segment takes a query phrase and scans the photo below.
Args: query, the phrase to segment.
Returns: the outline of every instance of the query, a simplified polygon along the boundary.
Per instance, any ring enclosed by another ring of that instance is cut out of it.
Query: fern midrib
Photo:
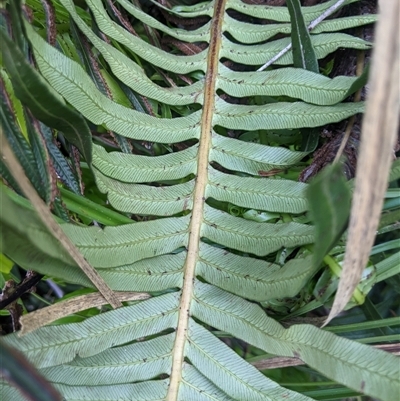
[[[190,307],[193,296],[195,277],[195,270],[199,255],[199,249],[204,209],[206,187],[208,182],[208,175],[209,157],[212,134],[212,124],[215,105],[215,91],[219,60],[219,54],[222,38],[222,24],[227,0],[216,0],[214,6],[214,12],[211,23],[210,34],[210,39],[207,57],[207,69],[204,82],[204,101],[201,122],[201,132],[197,157],[198,164],[192,214],[189,229],[189,236],[187,254],[184,270],[184,279],[179,309],[179,316],[174,347],[169,389],[166,397],[167,401],[176,401],[178,396],[180,382],[182,381],[182,372],[184,357],[184,352],[190,316]]]

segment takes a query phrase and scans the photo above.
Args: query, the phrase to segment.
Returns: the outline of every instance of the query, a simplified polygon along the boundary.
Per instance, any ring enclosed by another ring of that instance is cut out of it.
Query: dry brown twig
[[[56,238],[78,266],[80,267],[112,307],[115,308],[122,306],[122,303],[118,300],[113,292],[108,286],[96,270],[85,260],[83,256],[72,242],[62,230],[60,226],[55,220],[51,212],[48,207],[40,197],[25,174],[23,169],[13,152],[1,128],[0,127],[1,155],[3,161],[16,179],[22,191],[31,202],[35,209],[39,218],[52,235]]]
[[[253,366],[260,370],[272,369],[303,365],[306,364],[298,358],[286,357],[271,357],[273,358],[268,358],[253,362],[252,363]],[[373,347],[390,353],[397,356],[400,356],[400,342],[395,344],[385,344],[373,345]]]
[[[380,14],[376,31],[376,41],[372,57],[369,95],[363,124],[354,191],[346,250],[342,273],[332,309],[326,321],[325,325],[342,311],[350,299],[360,279],[368,260],[378,227],[384,196],[387,186],[390,167],[393,159],[393,152],[399,123],[400,101],[400,31],[398,20],[400,13],[400,0],[380,0]]]

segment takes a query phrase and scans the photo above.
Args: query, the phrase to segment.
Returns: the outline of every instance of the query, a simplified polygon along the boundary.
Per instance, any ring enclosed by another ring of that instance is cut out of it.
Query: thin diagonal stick
[[[70,238],[64,233],[59,225],[55,220],[48,207],[40,197],[26,176],[24,171],[18,160],[14,154],[4,133],[0,126],[0,153],[2,160],[9,169],[12,174],[17,181],[22,191],[34,206],[38,217],[51,234],[57,239],[75,262],[83,271],[103,296],[110,304],[114,308],[122,306],[121,302],[99,274],[84,258],[83,256],[72,242]]]
[[[317,18],[310,23],[307,28],[310,32],[313,29],[321,22],[336,11],[346,0],[338,0],[336,3],[329,8]],[[271,65],[290,50],[292,48],[292,44],[291,43],[288,45],[276,55],[261,67],[256,71],[262,71],[264,70]]]
[[[352,129],[356,120],[355,116],[352,116],[349,121],[344,135],[341,143],[334,160],[333,163],[337,163],[342,155],[349,139],[351,134]],[[357,56],[357,68],[356,75],[359,76],[361,75],[363,70],[365,58],[365,51],[360,51]],[[361,94],[362,88],[360,88],[355,94],[354,98],[354,102],[359,102],[361,99]]]

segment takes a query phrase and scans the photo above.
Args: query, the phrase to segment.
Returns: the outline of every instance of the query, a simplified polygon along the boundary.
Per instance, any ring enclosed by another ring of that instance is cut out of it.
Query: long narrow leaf
[[[14,90],[19,99],[28,107],[37,118],[46,124],[63,132],[69,141],[78,147],[84,156],[89,165],[91,162],[91,134],[85,121],[80,114],[68,107],[62,99],[43,79],[28,63],[12,41],[7,36],[2,29],[0,31],[0,39],[2,43],[3,60],[13,83]]]
[[[305,23],[302,13],[301,5],[299,0],[287,0],[287,4],[290,15],[292,31],[291,32],[293,61],[294,67],[302,68],[317,73],[319,72],[318,62],[311,40],[310,35]]]
[[[63,399],[60,393],[53,388],[36,370],[25,358],[20,352],[7,346],[2,342],[0,342],[0,350],[2,358],[2,362],[0,367],[0,371],[4,377],[20,390],[29,401],[60,401]]]
[[[343,173],[341,163],[334,164],[336,165],[327,166],[311,183],[307,190],[307,194],[310,204],[310,213],[315,226],[316,234],[316,242],[314,246],[314,257],[313,262],[316,267],[321,263],[324,257],[336,243],[345,230],[348,220],[350,212],[351,193]]]
[[[397,17],[400,12],[400,0],[384,0],[381,5],[381,15],[377,30],[377,46],[374,53],[372,64],[370,96],[368,100],[368,107],[363,124],[363,130],[356,176],[356,183],[349,229],[343,272],[333,306],[328,318],[327,322],[334,318],[346,305],[359,281],[363,270],[367,262],[370,250],[373,244],[379,222],[379,217],[383,202],[383,196],[386,190],[394,145],[399,123],[400,101],[400,93],[396,84],[400,78],[400,35]]]
[[[24,193],[32,203],[37,211],[39,218],[43,224],[57,240],[61,243],[64,250],[72,257],[74,261],[86,274],[110,303],[114,307],[118,307],[122,305],[97,272],[83,257],[71,241],[64,233],[45,204],[43,202],[29,181],[24,174],[21,166],[15,157],[3,133],[3,131],[0,127],[1,152],[7,167],[11,170],[14,177],[18,176],[18,184]]]

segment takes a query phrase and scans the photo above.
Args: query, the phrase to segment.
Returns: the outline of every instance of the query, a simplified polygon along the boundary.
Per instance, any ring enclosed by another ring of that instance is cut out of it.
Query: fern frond
[[[287,147],[242,141],[242,133],[288,132],[339,122],[364,110],[363,102],[345,102],[357,77],[329,77],[292,67],[292,54],[288,53],[277,61],[269,71],[256,72],[254,67],[263,64],[290,43],[289,36],[274,40],[274,35],[290,33],[290,17],[286,7],[255,6],[236,0],[216,0],[191,6],[176,6],[169,10],[155,3],[171,15],[185,18],[210,17],[210,21],[195,30],[171,27],[168,22],[159,21],[127,0],[117,0],[118,5],[140,25],[189,44],[206,43],[209,47],[190,56],[164,50],[131,33],[110,16],[102,0],[85,0],[97,29],[84,22],[72,0],[60,0],[71,19],[96,50],[108,71],[127,88],[153,102],[154,116],[121,104],[100,92],[83,67],[44,41],[30,24],[25,25],[39,71],[56,92],[93,124],[130,140],[178,145],[161,155],[126,154],[93,144],[93,170],[97,185],[116,209],[136,215],[151,215],[151,220],[113,227],[84,227],[62,223],[62,228],[112,289],[123,291],[144,291],[154,293],[152,298],[89,318],[80,323],[43,327],[21,338],[11,334],[5,338],[6,343],[20,349],[60,391],[67,400],[130,400],[203,401],[306,400],[310,398],[281,387],[258,371],[213,334],[214,329],[222,330],[267,352],[284,356],[296,356],[325,375],[356,390],[387,400],[394,400],[398,378],[392,369],[397,362],[393,357],[307,325],[301,325],[286,329],[267,315],[257,302],[297,295],[316,272],[310,251],[303,247],[315,241],[313,226],[292,221],[309,210],[304,191],[308,185],[287,179],[263,176],[276,169],[288,169],[300,163],[310,150],[292,141]],[[310,36],[317,58],[321,59],[340,48],[370,49],[370,42],[339,31],[375,22],[376,16],[332,18],[322,24]],[[90,287],[90,281],[71,263],[53,255],[56,263],[49,265],[30,260],[13,249],[14,259],[23,266]],[[277,222],[259,223],[227,212],[226,205],[277,214]],[[149,77],[155,70],[169,76],[189,74],[192,84],[170,86]],[[304,20],[309,23],[337,1],[332,0],[315,6],[303,8]],[[232,11],[257,18],[272,20],[273,24],[255,24],[237,19]],[[287,261],[280,262],[274,253],[285,248],[295,250]],[[17,399],[15,392],[6,384],[1,383],[5,400]],[[40,224],[33,221],[34,230],[40,230]]]

